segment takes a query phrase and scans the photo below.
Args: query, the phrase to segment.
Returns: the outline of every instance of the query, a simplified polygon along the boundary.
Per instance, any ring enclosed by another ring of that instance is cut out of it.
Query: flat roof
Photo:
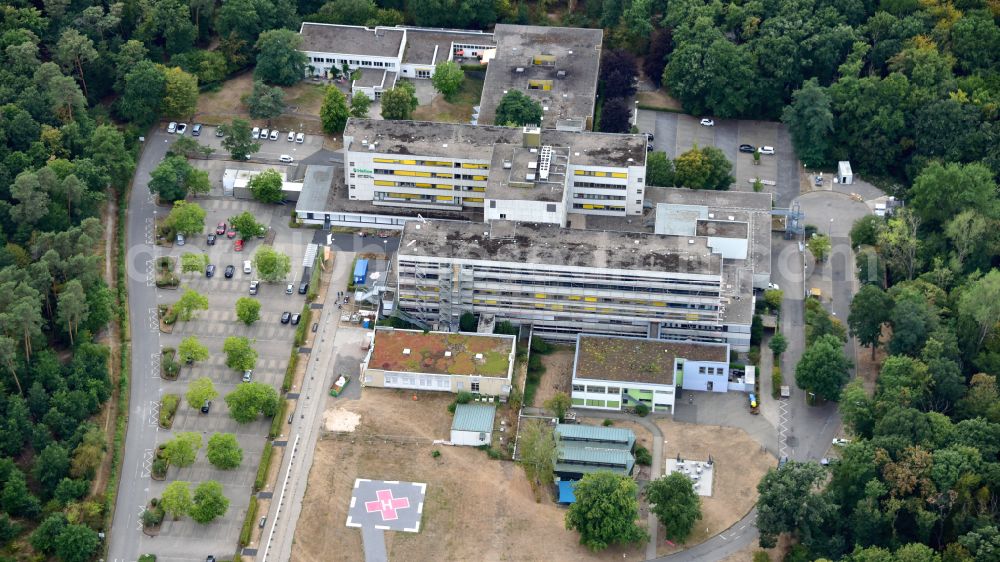
[[[378,328],[372,343],[373,351],[368,367],[389,371],[434,374],[475,375],[506,378],[510,371],[509,367],[513,358],[514,336],[487,335]],[[478,353],[483,358],[476,358]]]
[[[405,224],[400,244],[399,255],[436,257],[447,256],[459,259],[612,269],[642,270],[657,272],[665,271],[703,275],[721,275],[722,258],[707,246],[707,239],[637,233],[564,229],[557,225],[503,221],[493,221],[489,224],[468,224],[444,221],[411,222]]]
[[[406,28],[406,45],[402,62],[406,64],[423,64],[432,65],[450,59],[452,43],[457,43],[490,46],[495,44],[492,33],[463,30],[431,29],[423,28]]]
[[[317,210],[322,208],[328,196],[333,179],[335,176],[335,168],[331,166],[311,165],[305,167],[305,174],[303,179],[301,192],[295,207],[309,210]]]
[[[382,27],[377,28],[308,22],[303,22],[300,28],[302,44],[299,50],[324,53],[351,54],[385,57],[398,57],[404,38],[404,30]]]
[[[700,219],[696,221],[696,235],[701,236],[747,239],[749,231],[747,222],[742,222],[712,219],[702,220]]]
[[[343,135],[353,139],[347,150],[387,154],[466,159],[490,162],[493,157],[493,146],[499,144],[523,146],[523,129],[494,126],[432,122],[365,119],[349,118]],[[578,166],[596,166],[617,167],[640,166],[646,164],[646,135],[560,131],[542,129],[540,146],[567,147],[569,163]],[[362,140],[378,143],[374,152],[362,144]]]
[[[559,147],[553,148],[553,156],[548,180],[541,180],[539,173],[539,161],[541,152],[538,148],[533,152],[528,148],[512,145],[495,145],[487,182],[486,199],[509,200],[528,200],[552,202],[562,202],[566,181],[566,157],[568,149]]]
[[[466,404],[457,404],[451,428],[452,430],[488,433],[492,433],[495,416],[496,406],[492,404],[472,403]]]
[[[573,379],[605,380],[668,385],[674,385],[675,359],[680,358],[692,361],[708,361],[728,363],[729,357],[728,344],[706,344],[661,340],[580,334],[577,339]]]
[[[506,91],[519,90],[540,103],[544,107],[542,127],[555,128],[560,121],[581,120],[585,123],[593,116],[603,34],[603,30],[577,28],[497,24],[494,30],[497,47],[495,56],[488,64],[481,102],[480,123],[493,123],[497,106]],[[552,80],[551,90],[528,89],[528,80]],[[543,64],[534,64],[535,55],[546,55],[551,58]]]

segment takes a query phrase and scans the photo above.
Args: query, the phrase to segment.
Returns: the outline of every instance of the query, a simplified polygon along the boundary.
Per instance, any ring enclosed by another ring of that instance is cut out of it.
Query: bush
[[[650,407],[643,403],[641,403],[636,406],[635,410],[636,414],[640,416],[640,417],[644,417],[650,413]]]
[[[295,346],[298,347],[302,345],[305,341],[308,328],[311,322],[311,310],[310,306],[307,302],[303,307],[300,320],[300,324],[297,326],[295,334]]]
[[[159,425],[168,429],[172,426],[173,418],[178,408],[180,397],[175,394],[165,394],[161,400],[161,403],[159,411]]]
[[[281,388],[282,392],[287,392],[291,387],[294,377],[299,355],[297,348],[293,348],[291,351],[283,382]]]
[[[540,355],[533,354],[529,356],[528,363],[528,372],[533,374],[537,373],[539,375],[544,374],[545,368],[542,362]]]
[[[772,397],[776,399],[780,398],[780,388],[783,384],[783,377],[779,366],[774,366],[772,370]]]
[[[269,437],[273,439],[279,435],[284,424],[288,406],[288,400],[281,400],[279,405],[278,410],[272,420],[272,421],[269,433]]]
[[[602,423],[603,427],[609,427],[614,425],[614,421],[610,419],[604,419]]]
[[[249,544],[252,531],[257,512],[257,500],[256,496],[251,495],[244,522],[241,531],[239,539],[239,546],[244,547]]]
[[[270,459],[273,447],[272,443],[269,442],[265,444],[256,476],[254,484],[254,492],[258,491],[263,488],[267,481],[270,463]]]
[[[144,554],[139,556],[137,562],[156,562],[156,555],[152,554]]]
[[[440,451],[436,449],[431,452],[432,459],[433,458],[439,458],[441,455]]]
[[[455,402],[459,404],[466,404],[472,401],[474,397],[473,393],[463,391],[458,393],[456,397]]]
[[[547,342],[540,338],[534,337],[533,336],[530,347],[531,351],[541,354],[548,354],[553,350],[553,346]]]
[[[159,478],[165,477],[169,465],[168,461],[164,458],[158,456],[153,462],[151,466],[151,473],[155,476]]]
[[[170,309],[163,318],[164,325],[171,325],[175,323],[177,319],[177,314],[174,310]]]
[[[652,461],[652,455],[649,450],[641,446],[637,446],[634,453],[635,459],[638,464],[645,466],[651,465]]]
[[[750,349],[748,354],[750,363],[754,365],[759,365],[760,355],[761,351],[759,346],[752,346]]]
[[[519,329],[508,321],[501,321],[496,324],[494,330],[494,334],[513,335],[518,335]]]
[[[471,312],[465,312],[460,316],[459,323],[459,330],[463,332],[476,332],[478,325],[477,317]]]
[[[771,562],[769,554],[765,551],[760,550],[754,552],[753,555],[752,562]]]

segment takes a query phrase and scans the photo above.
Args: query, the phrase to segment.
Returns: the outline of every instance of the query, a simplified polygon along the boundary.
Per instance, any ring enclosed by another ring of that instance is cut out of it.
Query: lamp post
[[[637,127],[638,104],[640,102],[636,99],[634,102],[634,109],[633,126]]]

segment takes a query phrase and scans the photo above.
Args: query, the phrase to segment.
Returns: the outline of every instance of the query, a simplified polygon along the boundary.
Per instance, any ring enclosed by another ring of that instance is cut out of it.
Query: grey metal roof
[[[612,427],[595,426],[579,424],[558,424],[554,432],[563,440],[572,440],[603,441],[611,443],[619,443],[631,445],[635,442],[635,436],[633,431],[629,429]]]
[[[617,473],[630,474],[635,462],[633,455],[627,451],[619,449],[572,445],[562,442],[559,446],[555,472],[572,472],[581,473],[594,472],[600,470],[609,470]]]
[[[303,22],[300,29],[302,40],[300,50],[313,52],[337,54],[352,54],[368,56],[389,57],[398,57],[405,35],[404,30],[383,27],[371,28],[356,26]]]
[[[319,212],[330,211],[326,205],[334,178],[334,167],[329,166],[311,165],[306,167],[302,190],[296,205],[296,210],[306,212]]]
[[[492,432],[496,408],[495,405],[478,403],[457,404],[451,430],[466,431],[488,433]]]

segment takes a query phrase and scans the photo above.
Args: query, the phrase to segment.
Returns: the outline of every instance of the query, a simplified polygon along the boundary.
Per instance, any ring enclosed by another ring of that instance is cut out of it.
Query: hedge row
[[[246,514],[245,520],[241,529],[239,540],[239,546],[244,547],[249,544],[255,519],[256,519],[257,509],[257,497],[251,494],[250,502]]]
[[[266,444],[262,454],[254,485],[254,491],[258,491],[262,489],[266,483],[268,475],[273,445],[269,442]]]
[[[283,426],[288,406],[288,400],[281,400],[278,410],[273,418],[269,433],[269,437],[272,439],[276,438],[281,432],[282,426]]]

